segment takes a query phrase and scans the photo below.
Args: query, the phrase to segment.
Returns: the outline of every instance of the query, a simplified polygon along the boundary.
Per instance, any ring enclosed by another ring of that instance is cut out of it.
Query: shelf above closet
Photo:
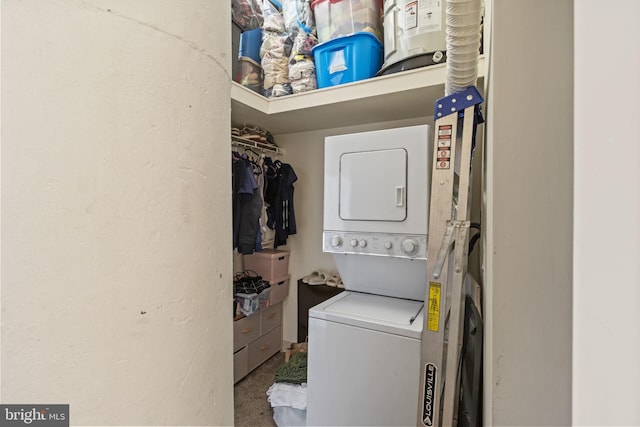
[[[425,116],[432,117],[435,101],[444,95],[444,83],[446,76],[446,64],[440,64],[350,83],[282,97],[268,99],[232,81],[231,92],[232,123],[237,124],[245,123],[259,126],[276,135],[394,120],[398,120]],[[485,74],[486,64],[482,55],[479,62],[479,87]]]
[[[232,135],[231,138],[231,142],[232,146],[254,149],[256,149],[264,153],[270,153],[280,155],[284,154],[284,151],[279,147],[270,144],[257,141]]]

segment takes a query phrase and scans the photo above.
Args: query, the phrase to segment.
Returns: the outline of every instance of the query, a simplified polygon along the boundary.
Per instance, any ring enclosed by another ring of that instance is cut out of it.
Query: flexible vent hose
[[[447,11],[446,22],[447,76],[445,87],[445,96],[463,91],[467,88],[476,84],[478,72],[478,62],[480,43],[480,31],[482,8],[482,0],[447,0],[446,13]]]

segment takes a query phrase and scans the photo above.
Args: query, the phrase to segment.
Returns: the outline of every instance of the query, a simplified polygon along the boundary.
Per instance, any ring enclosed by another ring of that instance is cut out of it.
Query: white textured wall
[[[229,126],[230,23],[228,2],[160,0],[8,0],[2,2],[2,278],[1,402],[6,403],[70,403],[73,425],[229,425],[233,423],[232,368],[231,281]]]
[[[593,425],[640,425],[640,311],[638,307],[640,302],[640,174],[640,82],[640,27],[636,24],[640,12],[640,3],[635,0],[608,2],[604,9],[601,2],[593,0],[575,1],[575,171],[574,220],[573,379],[573,424],[578,426]],[[593,52],[605,52],[610,61],[593,61]]]
[[[572,258],[573,122],[573,0],[493,0],[491,62],[488,95],[486,168],[486,210],[484,220],[486,241],[485,280],[486,288],[485,425],[566,425],[571,423]]]

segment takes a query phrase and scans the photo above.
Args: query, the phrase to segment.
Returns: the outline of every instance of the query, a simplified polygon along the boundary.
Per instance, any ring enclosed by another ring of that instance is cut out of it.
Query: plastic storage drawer
[[[253,271],[259,275],[265,280],[271,282],[288,275],[289,251],[273,249],[264,249],[266,250],[249,255],[244,255],[244,266],[245,270]]]
[[[282,330],[281,326],[278,326],[248,345],[249,354],[248,355],[248,365],[249,371],[251,371],[275,354],[281,350],[282,342]]]
[[[233,360],[234,358],[234,383],[236,383],[245,376],[249,373],[249,363],[248,359],[249,353],[248,347],[243,347],[243,348],[234,353]]]
[[[290,274],[277,280],[270,282],[270,290],[269,305],[271,306],[279,303],[283,301],[288,295],[289,291],[290,279]]]
[[[260,316],[256,314],[256,315],[245,317],[234,322],[234,329],[233,333],[234,343],[234,351],[242,347],[260,336]]]

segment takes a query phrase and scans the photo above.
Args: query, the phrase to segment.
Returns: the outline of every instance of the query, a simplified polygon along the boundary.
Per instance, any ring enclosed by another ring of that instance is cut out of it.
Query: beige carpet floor
[[[284,353],[280,352],[269,359],[236,384],[234,388],[234,421],[236,427],[275,427],[276,425],[273,419],[273,411],[267,399],[266,393],[268,389],[274,382],[274,376],[277,369],[284,364]]]

